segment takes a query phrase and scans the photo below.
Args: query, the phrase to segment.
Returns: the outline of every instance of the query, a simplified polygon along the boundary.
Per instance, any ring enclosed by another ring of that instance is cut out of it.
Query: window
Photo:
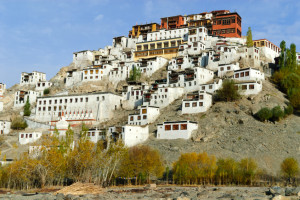
[[[179,130],[179,125],[178,124],[174,124],[173,126],[173,130]]]
[[[247,71],[246,73],[245,71],[245,76],[249,76],[249,71]]]
[[[86,98],[86,102],[88,102],[88,98]]]
[[[141,116],[137,116],[139,117],[136,119],[141,120]]]
[[[143,115],[143,119],[147,119],[147,115]]]
[[[80,102],[83,102],[83,98],[80,98]]]
[[[240,75],[240,77],[244,77],[244,73],[243,71]]]
[[[181,124],[180,126],[181,128],[179,129],[183,130],[187,130],[187,124]]]
[[[24,138],[24,134],[21,134],[21,138]]]
[[[249,84],[249,89],[253,90],[254,89],[254,85],[252,83],[250,86]]]
[[[171,125],[165,125],[165,131],[170,131],[171,129]]]
[[[213,88],[212,85],[209,85],[209,89],[212,89]]]
[[[221,66],[220,71],[224,71],[224,68],[222,67]]]
[[[190,103],[185,103],[185,107],[190,107]]]
[[[239,74],[237,74],[239,73],[235,74],[235,78],[239,78]]]
[[[197,102],[193,102],[192,105],[192,107],[197,107]]]
[[[29,138],[32,138],[32,134],[29,134]]]
[[[142,109],[142,114],[146,114],[147,113],[147,109]]]
[[[134,117],[132,115],[130,118],[130,121],[133,121]]]
[[[202,107],[203,106],[203,102],[199,102],[199,106]]]
[[[247,90],[247,85],[242,85],[242,90]]]
[[[228,65],[227,70],[230,70],[232,68],[229,66]]]

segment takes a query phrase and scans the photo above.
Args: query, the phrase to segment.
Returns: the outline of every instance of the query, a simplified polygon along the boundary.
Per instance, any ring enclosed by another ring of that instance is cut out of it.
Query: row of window
[[[187,124],[176,124],[172,125],[165,125],[165,131],[178,130],[187,130]]]
[[[137,120],[141,120],[143,118],[143,120],[147,119],[147,115],[143,115],[143,117],[141,117],[141,115],[138,115],[137,118]],[[130,116],[130,121],[134,121],[134,116]]]
[[[179,46],[182,42],[181,40],[176,40],[178,41],[170,41],[154,43],[147,44],[141,45],[137,45],[136,48],[137,51],[146,50],[151,50],[164,48],[175,47]]]
[[[249,75],[249,71],[247,71],[245,72],[237,73],[235,74],[235,78],[244,77],[248,77]]]
[[[241,88],[243,90],[248,90],[246,89],[253,90],[255,88],[254,84],[249,84],[251,85],[242,85]],[[235,89],[238,89],[238,87],[236,84]]]
[[[65,104],[70,103],[80,103],[87,102],[85,103],[89,102],[89,98],[87,97],[85,98],[77,98],[63,99],[65,100],[61,99],[50,100],[49,99],[48,104],[51,105],[53,101],[55,103],[53,104],[58,104],[58,101],[60,105],[61,104],[64,102]],[[47,102],[45,99],[44,101],[40,100],[38,103],[38,105],[42,105],[42,102],[44,106],[45,104],[46,106]],[[95,99],[98,101],[100,101],[100,97],[99,96]],[[105,99],[105,96],[101,96],[103,97],[101,98],[104,102]]]
[[[204,105],[204,103],[202,102],[193,102],[191,103],[185,103],[184,106],[187,107],[198,107],[198,105],[201,107],[205,106]]]

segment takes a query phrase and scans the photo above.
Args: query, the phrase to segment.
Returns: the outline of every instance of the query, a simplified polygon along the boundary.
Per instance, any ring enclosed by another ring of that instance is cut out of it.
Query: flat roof
[[[238,15],[241,19],[242,17],[236,12],[230,12],[232,13],[218,14],[213,18],[216,18],[220,16],[233,15]]]
[[[277,48],[282,49],[276,45],[272,42],[267,39],[259,39],[255,40],[252,40],[254,41],[252,42],[265,40],[271,43],[277,47]]]
[[[165,121],[167,122],[163,122],[163,124],[156,124],[159,125],[168,124],[181,123],[190,123],[199,124],[197,122],[189,121]]]
[[[167,18],[180,17],[184,17],[181,15],[175,15],[177,16],[172,16],[160,18],[163,19]]]
[[[234,72],[242,71],[247,70],[251,70],[252,69],[257,71],[261,71],[260,70],[253,68],[249,67],[247,68],[240,69],[238,70],[234,70]]]

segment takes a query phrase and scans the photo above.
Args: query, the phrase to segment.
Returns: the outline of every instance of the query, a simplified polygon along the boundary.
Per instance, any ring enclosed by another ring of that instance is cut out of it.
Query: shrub
[[[289,98],[290,102],[294,109],[300,110],[300,90],[294,90],[289,96]]]
[[[21,117],[17,117],[13,119],[11,124],[11,128],[15,130],[22,130],[28,127],[27,122]]]
[[[46,88],[43,93],[44,95],[48,95],[50,93],[50,89],[48,88]]]
[[[216,99],[220,101],[226,101],[226,102],[230,101],[234,101],[240,98],[240,95],[238,89],[235,85],[235,82],[232,80],[225,80],[222,85],[222,88],[219,90],[217,90]]]
[[[285,116],[287,116],[293,114],[293,110],[294,111],[292,106],[290,103],[288,106],[284,108],[284,112]]]
[[[272,118],[273,113],[271,112],[273,111],[266,107],[261,109],[255,114],[255,115],[259,120],[263,122],[270,119],[271,118]]]
[[[277,106],[273,108],[272,111],[272,120],[275,121],[280,121],[284,116],[284,112],[281,108],[280,106]]]

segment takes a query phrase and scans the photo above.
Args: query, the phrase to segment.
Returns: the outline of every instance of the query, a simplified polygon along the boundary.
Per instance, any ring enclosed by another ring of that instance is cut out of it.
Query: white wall
[[[7,121],[0,121],[0,135],[7,134],[9,134],[11,125],[11,122]]]
[[[92,51],[88,50],[86,51],[74,52],[73,55],[73,63],[74,63],[76,68],[81,68],[85,67],[87,61],[88,62],[92,62],[94,59],[94,55]]]
[[[205,92],[200,92],[199,95],[199,99],[189,99],[185,98],[182,102],[182,114],[190,114],[206,112],[211,106],[212,104],[212,95],[208,94]]]
[[[29,103],[32,104],[36,102],[37,97],[38,97],[42,96],[42,92],[38,92],[29,90],[30,91],[19,91],[15,93],[15,97],[14,106],[15,108],[19,108],[24,106],[27,100],[28,99],[29,99]],[[24,97],[22,101],[21,96],[25,96]]]
[[[126,125],[122,127],[122,139],[125,145],[129,147],[134,146],[138,144],[142,143],[148,139],[149,135],[149,127],[147,126],[144,127],[131,125]]]
[[[156,120],[160,113],[159,108],[157,107],[145,106],[141,106],[138,114],[133,114],[128,116],[128,124],[131,125],[146,125],[152,123]]]
[[[38,91],[43,91],[48,88],[50,88],[52,85],[52,83],[47,81],[42,81],[44,82],[40,82],[36,83],[36,86],[35,90]]]
[[[264,81],[265,77],[264,78],[264,73],[259,71],[259,70],[251,68],[247,68],[243,69],[234,71],[234,79],[236,80],[243,81],[247,81],[251,80],[256,81]]]
[[[46,74],[41,72],[33,71],[32,73],[28,73],[24,72],[21,73],[20,83],[21,87],[23,85],[34,85],[38,82],[42,81],[46,81]]]
[[[240,63],[234,63],[236,64],[231,63],[233,64],[225,64],[227,65],[220,64],[218,67],[218,77],[223,78],[226,74],[227,72],[231,71],[238,70],[240,69],[239,64]]]
[[[102,122],[111,119],[115,110],[119,108],[122,102],[122,97],[118,95],[112,93],[100,92],[101,93],[80,94],[76,95],[64,96],[55,96],[41,97],[37,99],[36,116],[36,120],[44,122],[55,121],[60,120],[60,115],[63,113],[67,121],[78,121],[79,124],[82,121],[94,120]]]
[[[39,132],[25,133],[20,132],[19,135],[19,143],[22,145],[35,142],[36,141],[40,138],[41,138],[42,134],[42,133]]]
[[[190,138],[193,131],[198,129],[198,125],[197,123],[193,123],[188,121],[183,121],[185,122],[165,122],[162,124],[157,125],[157,138],[160,139],[188,139]],[[166,130],[167,125],[168,126],[170,126],[170,130]],[[174,130],[177,128],[174,126],[178,126],[178,130]],[[186,127],[186,129],[182,127],[185,125]]]
[[[238,87],[240,94],[248,96],[246,95],[255,95],[261,92],[262,90],[262,82],[260,81],[258,82],[250,82],[238,83],[236,84]]]

